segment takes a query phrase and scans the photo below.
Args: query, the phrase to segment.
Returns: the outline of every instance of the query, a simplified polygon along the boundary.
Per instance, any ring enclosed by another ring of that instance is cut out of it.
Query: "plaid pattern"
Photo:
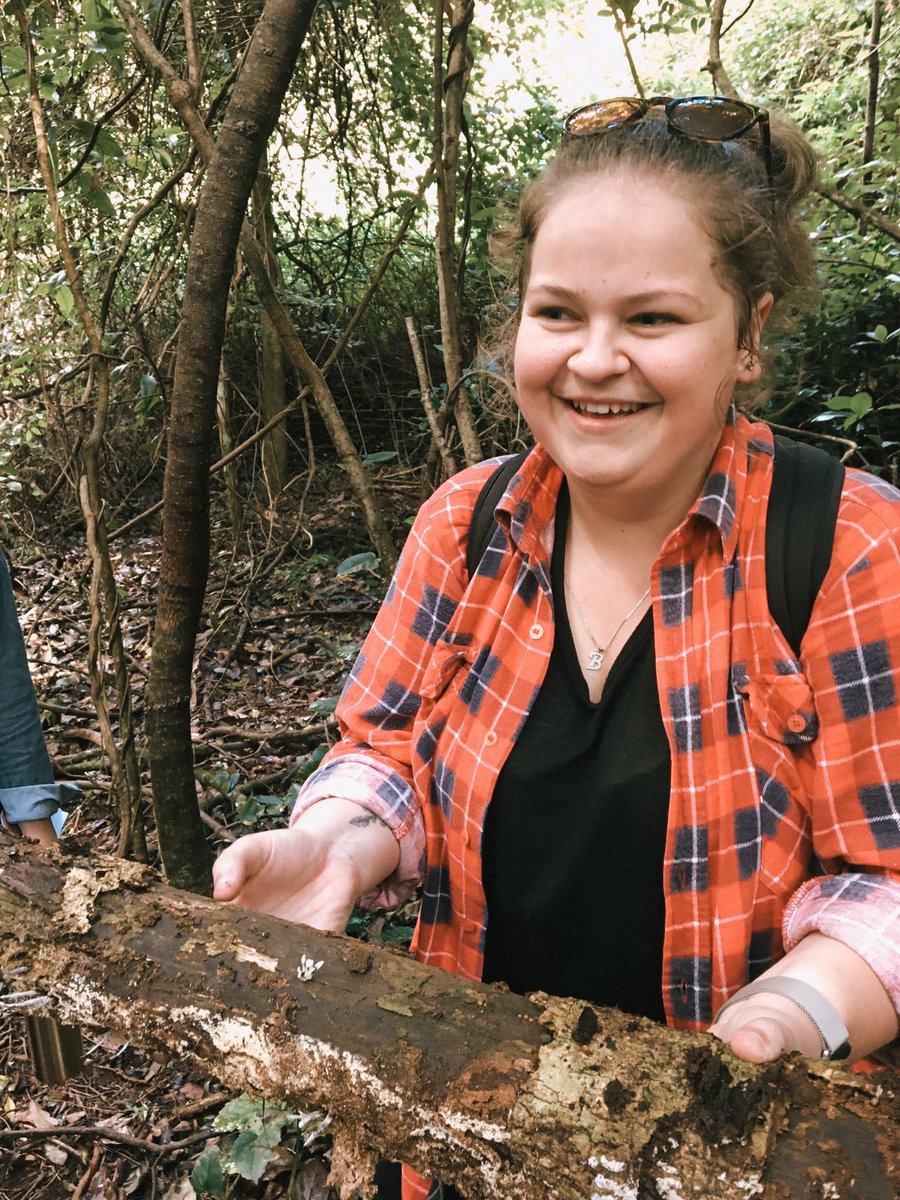
[[[900,912],[900,493],[863,472],[847,471],[831,566],[812,614],[799,663],[768,613],[765,571],[765,518],[772,471],[773,442],[769,429],[738,416],[725,430],[704,490],[683,523],[667,538],[651,577],[662,713],[673,756],[665,879],[667,920],[662,996],[671,1025],[702,1030],[725,999],[783,954],[782,920],[791,897],[802,888],[802,918],[795,912],[789,938],[819,927],[858,950],[900,999],[896,962]],[[549,573],[560,472],[539,446],[529,456],[497,507],[499,530],[471,581],[466,577],[465,552],[472,507],[496,460],[468,469],[442,486],[420,509],[391,586],[338,710],[343,736],[300,794],[294,816],[322,797],[339,794],[369,806],[393,828],[402,846],[399,871],[369,903],[396,903],[422,878],[425,852],[425,897],[414,948],[424,962],[480,979],[486,915],[479,856],[485,813],[496,779],[543,680],[555,635]],[[828,891],[837,875],[843,890]]]

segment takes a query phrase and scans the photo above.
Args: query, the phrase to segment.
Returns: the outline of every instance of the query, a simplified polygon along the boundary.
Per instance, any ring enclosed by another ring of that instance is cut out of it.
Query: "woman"
[[[420,511],[382,609],[347,683],[339,710],[343,737],[301,791],[289,830],[257,834],[237,842],[218,860],[216,897],[322,927],[342,930],[354,900],[390,905],[424,882],[415,949],[421,959],[459,974],[611,1004],[688,1029],[709,1029],[746,1060],[767,1061],[785,1052],[862,1058],[897,1035],[900,842],[900,628],[884,616],[900,603],[900,494],[861,471],[847,472],[830,565],[797,660],[767,610],[764,540],[773,455],[772,433],[737,412],[763,372],[762,331],[813,279],[807,239],[791,213],[815,179],[812,151],[798,132],[753,107],[720,98],[602,102],[571,115],[559,154],[523,196],[512,247],[521,257],[513,359],[517,401],[537,443],[497,506],[498,529],[474,576],[467,577],[465,551],[473,503],[494,465],[473,467],[442,486]],[[425,1196],[428,1186],[409,1177],[404,1197]]]

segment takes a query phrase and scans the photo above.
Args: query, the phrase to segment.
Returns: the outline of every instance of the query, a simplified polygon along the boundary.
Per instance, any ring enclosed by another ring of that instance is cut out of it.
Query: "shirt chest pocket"
[[[812,854],[811,829],[808,797],[804,779],[812,768],[808,748],[818,735],[818,719],[812,690],[804,675],[759,675],[750,680],[743,672],[735,671],[734,686],[741,703],[751,753],[754,803],[735,808],[735,837],[741,878],[757,874],[765,887],[778,896],[788,896],[808,876]]]
[[[471,648],[438,644],[422,679],[421,691],[423,702],[431,708],[439,705],[443,708],[449,701],[451,705],[461,691],[472,665],[473,654]]]

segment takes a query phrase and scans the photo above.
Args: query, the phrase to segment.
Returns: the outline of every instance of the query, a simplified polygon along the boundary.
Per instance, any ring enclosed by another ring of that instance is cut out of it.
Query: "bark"
[[[260,378],[259,389],[261,413],[266,423],[280,415],[286,406],[286,382],[284,353],[281,341],[269,315],[264,309],[260,315]],[[283,280],[275,248],[275,224],[272,202],[271,177],[265,155],[254,192],[254,215],[257,239],[263,249],[263,255],[269,277],[275,284],[280,295],[284,294]],[[288,482],[287,463],[288,439],[283,419],[275,425],[270,435],[262,441],[262,478],[269,506],[273,505]]]
[[[190,734],[191,677],[195,645],[209,568],[209,472],[219,366],[232,273],[249,196],[315,6],[315,0],[266,0],[233,92],[199,198],[187,269],[171,407],[163,502],[163,527],[158,602],[147,697],[147,726],[157,830],[166,873],[173,882],[201,891],[211,886],[211,856],[196,801]]]
[[[900,241],[900,224],[892,220],[879,211],[837,189],[821,185],[816,189],[819,194],[846,211],[859,217],[866,223],[886,234],[896,241]]]
[[[430,428],[433,441],[442,462],[445,478],[449,478],[457,472],[456,464],[446,442],[431,400],[432,389],[425,357],[423,353],[413,318],[408,315],[405,319],[408,338],[418,378],[421,403]]]
[[[56,997],[61,1018],[119,1032],[140,1043],[195,1060],[229,1087],[260,1092],[293,1105],[326,1107],[335,1119],[334,1179],[346,1199],[366,1185],[377,1157],[399,1158],[456,1184],[470,1200],[585,1200],[588,1195],[623,1200],[726,1200],[754,1196],[769,1200],[892,1200],[900,1177],[897,1148],[900,1079],[894,1072],[859,1075],[797,1057],[762,1066],[741,1063],[709,1035],[677,1033],[650,1022],[579,1002],[537,995],[527,999],[423,966],[404,955],[211,902],[161,885],[149,869],[114,859],[66,860],[5,839],[0,848],[0,967],[17,971],[17,986],[42,989]]]
[[[465,387],[461,386],[463,366],[463,342],[460,324],[460,309],[457,276],[456,222],[457,216],[457,175],[459,168],[459,147],[464,99],[469,73],[467,39],[474,12],[474,0],[434,0],[434,116],[433,159],[437,183],[438,214],[436,248],[441,332],[448,398],[455,397],[456,421],[467,466],[483,458]],[[444,23],[445,7],[451,21],[445,74],[444,67]]]
[[[734,99],[739,98],[736,88],[728,75],[722,62],[720,41],[723,33],[722,28],[726,0],[713,0],[710,13],[709,58],[703,69],[710,73],[715,87],[719,94]]]
[[[863,144],[862,160],[864,166],[872,161],[874,154],[875,132],[876,127],[879,85],[879,47],[883,12],[881,0],[873,0],[872,14],[869,38],[868,71],[868,82]],[[865,185],[871,183],[871,172],[866,172],[862,178]]]
[[[637,96],[644,99],[645,95],[641,79],[632,55],[626,26],[634,10],[634,6],[620,6],[613,2],[609,6],[613,17],[617,33],[621,42],[635,87]]]
[[[232,434],[232,419],[230,383],[226,373],[224,359],[220,363],[216,402],[216,420],[221,457],[228,459],[234,448],[234,440]],[[226,502],[232,534],[236,545],[244,524],[245,515],[238,471],[233,458],[223,469],[223,480],[226,496]]]

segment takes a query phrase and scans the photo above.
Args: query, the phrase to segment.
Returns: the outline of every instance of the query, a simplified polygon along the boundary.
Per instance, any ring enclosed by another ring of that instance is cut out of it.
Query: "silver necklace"
[[[584,669],[592,671],[599,671],[602,667],[606,652],[624,626],[650,595],[650,587],[648,587],[635,604],[621,620],[607,642],[605,646],[601,646],[591,629],[569,582],[568,577],[564,575],[564,583],[572,600],[576,610],[589,637],[595,648],[590,654],[586,662],[582,664]]]

